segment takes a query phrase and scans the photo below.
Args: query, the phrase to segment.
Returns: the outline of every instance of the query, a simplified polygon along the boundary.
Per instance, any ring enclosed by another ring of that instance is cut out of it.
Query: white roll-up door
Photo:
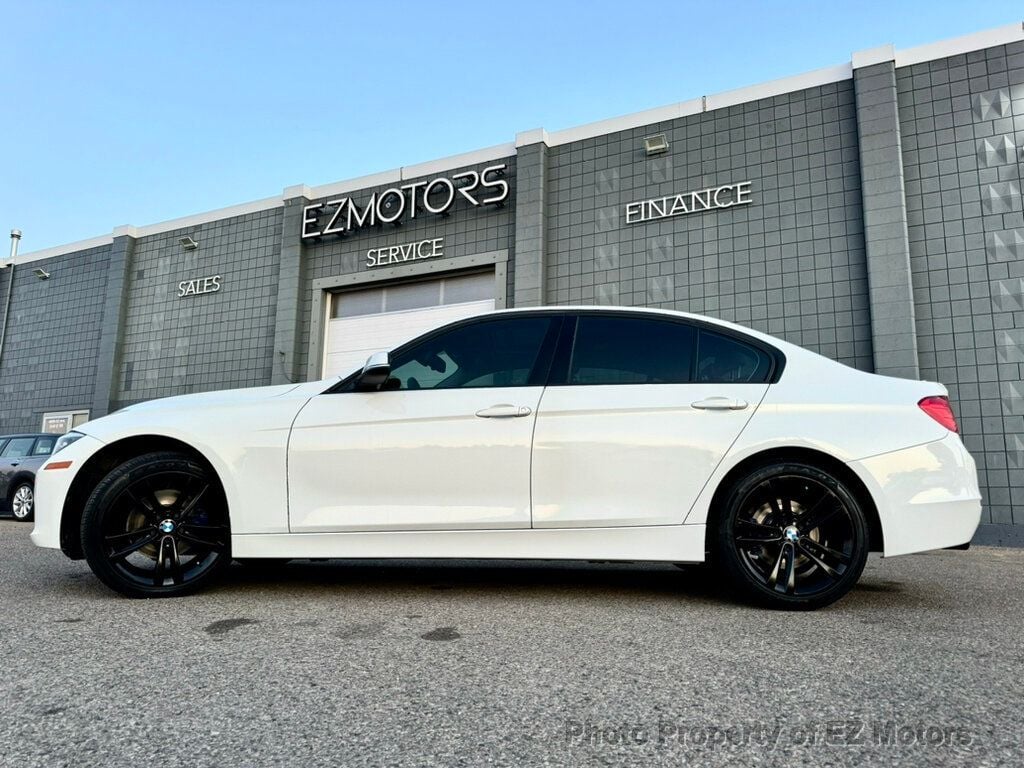
[[[346,375],[361,367],[371,353],[383,350],[390,350],[425,332],[454,321],[491,311],[495,308],[495,276],[492,272],[429,281],[344,292],[333,295],[324,346],[324,377]]]

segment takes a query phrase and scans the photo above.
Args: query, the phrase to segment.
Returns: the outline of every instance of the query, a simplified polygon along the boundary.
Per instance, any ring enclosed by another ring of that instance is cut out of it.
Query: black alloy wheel
[[[93,491],[84,509],[81,534],[84,553],[93,572],[109,587],[130,597],[161,597],[187,594],[206,584],[230,563],[230,532],[226,501],[219,483],[210,470],[189,457],[171,452],[159,452],[137,457],[115,468]]]
[[[867,523],[861,503],[841,480],[811,465],[793,462],[785,462],[759,468],[733,486],[718,524],[715,551],[716,561],[725,568],[727,575],[743,595],[769,607],[796,609],[812,609],[825,606],[842,597],[853,587],[864,568],[869,548]]]

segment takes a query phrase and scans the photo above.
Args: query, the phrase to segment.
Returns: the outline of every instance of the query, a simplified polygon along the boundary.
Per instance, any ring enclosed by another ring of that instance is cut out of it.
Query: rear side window
[[[772,358],[760,349],[731,337],[704,330],[700,330],[697,357],[696,381],[700,383],[768,383],[772,368]]]
[[[0,457],[7,458],[16,458],[29,456],[36,438],[32,437],[11,439],[0,454]]]
[[[695,340],[695,329],[685,324],[664,320],[625,316],[580,315],[570,364],[569,383],[575,385],[666,384],[690,382]]]
[[[57,437],[40,437],[37,441],[33,451],[33,456],[46,456],[51,454]]]

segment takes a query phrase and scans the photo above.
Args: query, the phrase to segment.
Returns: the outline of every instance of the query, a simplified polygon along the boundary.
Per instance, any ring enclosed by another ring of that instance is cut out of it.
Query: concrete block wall
[[[265,385],[271,381],[277,284],[281,246],[281,207],[137,239],[128,276],[124,319],[114,408],[143,400],[201,391]],[[179,282],[218,274],[222,277],[220,292],[179,297]],[[185,250],[178,240],[187,235],[200,244],[196,250]]]
[[[38,431],[42,425],[42,414],[48,411],[92,408],[111,247],[107,245],[18,266],[13,269],[14,282],[6,337],[0,361],[0,434],[21,431]],[[0,270],[0,313],[6,299],[8,283],[12,278],[12,268]],[[49,272],[50,278],[42,281],[33,273],[37,268]]]
[[[1000,525],[1024,525],[1024,211],[1021,200],[1024,136],[1024,41],[896,69],[908,220],[908,229],[921,377],[946,383],[955,402],[965,443],[978,463],[984,498],[984,522]]]
[[[876,373],[913,379],[918,377],[918,355],[910,271],[907,223],[894,60],[890,59],[854,70],[854,78],[860,158],[864,224],[874,365]]]
[[[547,195],[546,302],[660,307],[709,314],[771,333],[858,368],[872,371],[873,363],[854,91],[852,81],[843,81],[550,148],[548,155]],[[624,222],[626,203],[750,180],[752,204],[636,224]],[[669,140],[669,152],[649,157],[643,153],[643,137],[664,132]]]

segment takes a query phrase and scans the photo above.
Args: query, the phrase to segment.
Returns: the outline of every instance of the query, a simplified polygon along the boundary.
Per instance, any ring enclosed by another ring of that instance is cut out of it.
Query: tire
[[[34,489],[32,483],[18,483],[11,496],[10,503],[13,518],[17,521],[22,522],[29,522],[33,520],[34,516]]]
[[[777,609],[812,610],[831,604],[849,592],[862,573],[869,550],[868,524],[862,505],[844,481],[815,466],[796,461],[761,466],[731,485],[715,525],[712,553],[717,567],[742,597],[761,605]]]
[[[81,526],[81,541],[87,562],[97,577],[110,588],[129,597],[173,597],[192,593],[211,583],[231,562],[229,521],[226,501],[219,482],[211,470],[187,456],[172,452],[157,452],[131,459],[112,470],[94,489],[84,507]]]

